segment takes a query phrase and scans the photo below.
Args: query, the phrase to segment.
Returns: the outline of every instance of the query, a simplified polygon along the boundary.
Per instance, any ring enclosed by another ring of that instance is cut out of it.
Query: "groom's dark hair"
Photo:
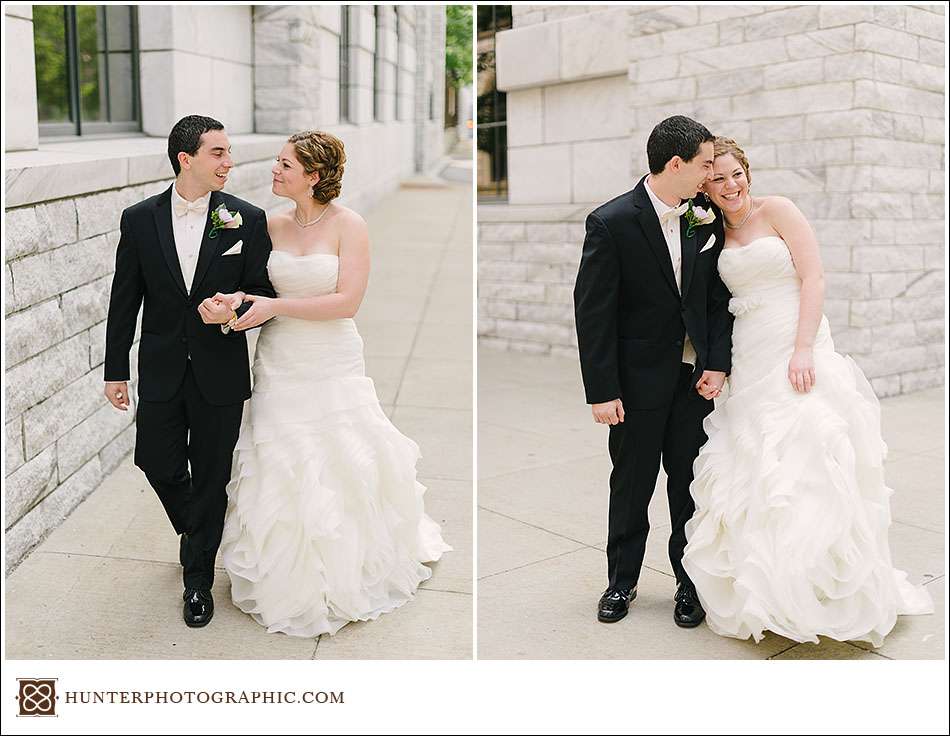
[[[685,116],[677,115],[666,119],[655,126],[647,141],[647,154],[650,171],[654,175],[659,174],[664,170],[666,163],[676,155],[685,161],[693,159],[699,152],[701,145],[705,142],[714,141],[714,137],[710,131],[700,123]]]
[[[168,155],[176,177],[180,172],[181,168],[178,159],[178,153],[183,152],[195,156],[200,146],[201,136],[206,132],[213,130],[223,130],[224,126],[221,122],[209,117],[197,115],[190,115],[181,119],[174,125],[168,137]]]

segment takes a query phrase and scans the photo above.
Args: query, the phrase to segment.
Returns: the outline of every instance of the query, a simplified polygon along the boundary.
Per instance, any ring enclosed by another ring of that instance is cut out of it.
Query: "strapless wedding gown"
[[[450,547],[443,542],[438,524],[423,512],[424,486],[417,481],[415,467],[420,454],[418,446],[395,428],[381,409],[372,380],[364,375],[363,344],[353,319],[313,321],[276,316],[261,328],[253,365],[254,389],[245,409],[234,456],[221,549],[234,604],[270,631],[303,637],[333,634],[350,621],[373,619],[406,603],[432,572],[423,562],[438,560]],[[310,297],[335,292],[340,259],[331,253],[300,256],[273,250],[268,263],[269,276],[280,297]]]
[[[883,463],[887,450],[881,436],[879,403],[863,373],[851,359],[836,353],[826,317],[822,317],[814,345],[816,384],[808,394],[796,393],[788,381],[787,370],[797,331],[801,283],[784,240],[768,235],[739,248],[722,250],[717,266],[733,296],[728,308],[735,317],[729,394],[703,422],[708,439],[695,461],[691,491],[697,511],[686,526],[687,543],[682,564],[695,585],[711,629],[720,635],[760,641],[766,629],[798,642],[818,642],[818,635],[842,641],[863,640],[879,647],[900,614],[922,614],[934,611],[929,594],[892,566],[888,542],[891,490],[885,484]]]

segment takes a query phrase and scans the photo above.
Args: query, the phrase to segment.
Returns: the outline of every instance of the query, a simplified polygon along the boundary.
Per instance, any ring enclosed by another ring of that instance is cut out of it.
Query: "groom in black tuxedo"
[[[233,449],[238,437],[244,401],[250,396],[249,364],[245,333],[228,329],[228,322],[235,318],[233,295],[236,291],[272,297],[276,296],[265,269],[271,248],[264,211],[222,191],[233,165],[228,138],[220,121],[192,114],[177,122],[168,138],[168,155],[177,180],[167,190],[130,207],[122,213],[106,332],[105,367],[105,395],[118,410],[129,409],[129,355],[140,307],[144,304],[139,350],[135,461],[157,494],[180,540],[180,561],[183,568],[185,623],[192,627],[206,626],[213,614],[212,586],[215,558],[222,535]]]
[[[598,207],[587,217],[585,242],[574,291],[576,329],[585,393],[596,422],[609,424],[609,450],[612,462],[607,550],[609,584],[598,604],[598,620],[609,623],[623,618],[635,596],[649,528],[647,509],[657,480],[661,458],[668,477],[667,488],[672,526],[668,552],[678,584],[673,620],[681,627],[697,626],[706,615],[680,562],[686,542],[684,527],[695,510],[689,490],[693,462],[706,439],[702,425],[731,368],[732,317],[727,309],[730,294],[718,276],[717,261],[724,242],[722,219],[708,204],[695,210],[698,192],[713,170],[713,136],[704,126],[684,116],[674,116],[656,125],[647,142],[649,172],[634,189]]]

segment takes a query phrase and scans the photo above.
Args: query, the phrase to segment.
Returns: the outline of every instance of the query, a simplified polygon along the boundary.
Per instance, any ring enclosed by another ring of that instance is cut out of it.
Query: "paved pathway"
[[[443,527],[443,534],[455,551],[444,556],[412,602],[374,622],[350,624],[333,637],[303,639],[268,633],[230,603],[228,576],[219,568],[214,587],[216,613],[209,627],[190,631],[181,620],[181,588],[177,541],[156,498],[140,471],[127,459],[75,512],[20,564],[7,580],[6,641],[8,659],[181,659],[196,658],[285,659],[336,658],[471,658],[472,568],[471,469],[472,217],[470,184],[446,179],[421,188],[410,186],[398,190],[368,214],[373,261],[370,285],[357,320],[365,344],[367,373],[374,379],[382,404],[399,429],[419,443],[423,457],[418,468],[420,481],[427,486],[426,509]]]
[[[609,461],[606,448],[606,428],[592,423],[583,395],[577,361],[480,349],[478,362],[479,442],[478,648],[480,658],[573,659],[589,658],[678,659],[879,659],[942,659],[944,652],[944,392],[938,389],[882,400],[883,432],[890,449],[886,469],[888,484],[893,487],[891,543],[895,565],[908,571],[912,581],[926,583],[936,603],[936,615],[901,618],[881,648],[872,652],[870,645],[822,641],[821,645],[799,644],[771,634],[758,644],[719,637],[704,626],[682,631],[672,623],[674,581],[666,550],[669,522],[662,472],[650,510],[652,527],[638,597],[626,619],[609,625],[596,622],[595,605],[606,583],[605,554]]]

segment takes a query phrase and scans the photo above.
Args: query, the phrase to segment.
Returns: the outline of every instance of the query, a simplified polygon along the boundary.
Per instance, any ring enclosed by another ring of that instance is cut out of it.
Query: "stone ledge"
[[[40,150],[11,152],[5,156],[6,207],[10,208],[171,178],[172,174],[167,158],[165,138],[137,136],[105,139],[91,139],[42,144]],[[230,136],[236,165],[270,159],[287,138],[281,135],[246,134]]]
[[[8,17],[18,18],[32,21],[32,5],[10,5],[8,4],[4,6],[4,15]]]
[[[588,214],[602,203],[558,205],[518,205],[496,204],[479,204],[477,210],[479,224],[486,223],[519,222],[584,222]]]
[[[498,90],[508,91],[627,73],[627,8],[595,8],[599,11],[501,31],[496,37],[496,69]],[[537,48],[549,49],[546,54],[537,55]]]

